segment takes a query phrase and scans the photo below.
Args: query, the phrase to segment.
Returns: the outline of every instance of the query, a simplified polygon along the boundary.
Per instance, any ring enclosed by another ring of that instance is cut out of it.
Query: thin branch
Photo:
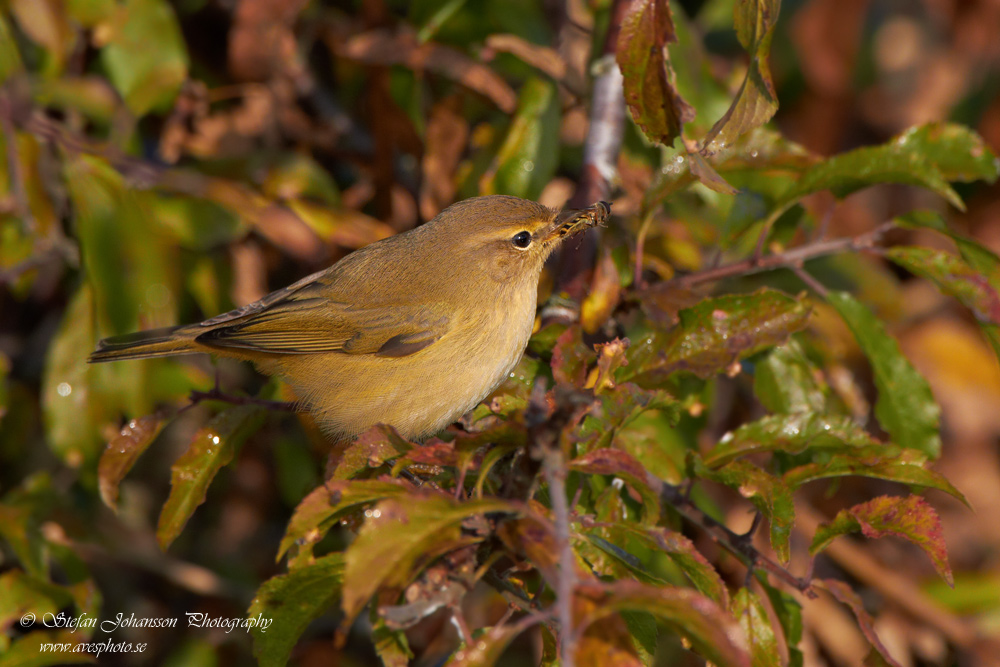
[[[620,23],[628,4],[627,0],[615,0],[610,11],[611,19],[597,67],[600,72],[593,82],[588,132],[585,140],[582,171],[575,191],[568,203],[569,208],[584,208],[596,202],[611,200],[611,182],[615,176],[624,131],[625,109],[622,74],[615,60]],[[557,292],[565,292],[576,304],[581,301],[589,286],[597,248],[597,232],[592,232],[583,236],[579,245],[565,248],[561,251],[557,274]]]
[[[227,394],[214,387],[212,390],[207,392],[194,390],[190,392],[189,398],[191,402],[185,409],[204,401],[212,400],[224,402],[236,405],[255,405],[274,410],[293,412],[300,412],[300,404],[289,402],[263,399]]]
[[[721,546],[746,562],[749,568],[759,568],[775,576],[797,590],[810,597],[815,596],[809,577],[796,577],[785,568],[766,556],[752,545],[752,533],[739,535],[706,514],[691,501],[681,487],[668,484],[654,475],[647,473],[647,482],[658,494],[662,502],[671,506],[681,515],[704,530]]]
[[[794,265],[791,268],[802,281],[810,288],[822,297],[825,298],[829,294],[829,290],[818,280],[810,274],[800,265]]]
[[[702,283],[713,282],[735,276],[743,276],[783,268],[792,268],[812,259],[836,253],[872,249],[879,240],[895,225],[891,221],[880,225],[875,229],[857,236],[818,241],[793,248],[784,252],[758,258],[754,257],[672,279],[669,283],[675,286],[689,288]]]
[[[576,565],[570,535],[570,521],[565,482],[567,471],[562,449],[557,445],[546,449],[543,455],[543,470],[548,486],[555,523],[555,530],[559,553],[559,579],[557,583],[556,598],[557,617],[560,625],[560,654],[563,667],[575,667],[576,634],[573,625],[573,610],[574,592],[577,586]]]

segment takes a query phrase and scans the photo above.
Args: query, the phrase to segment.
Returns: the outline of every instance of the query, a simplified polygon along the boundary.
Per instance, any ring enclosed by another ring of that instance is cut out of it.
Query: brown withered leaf
[[[572,73],[562,56],[554,49],[529,42],[521,37],[513,34],[495,34],[487,37],[485,45],[489,50],[505,52],[513,55],[544,73],[556,81],[561,83],[578,96],[584,92],[581,82],[569,77]]]
[[[634,296],[643,312],[650,322],[663,329],[668,329],[679,322],[678,313],[682,310],[696,305],[702,297],[689,288],[679,287],[669,282],[660,282],[634,292]]]
[[[516,557],[526,559],[532,567],[536,568],[549,583],[554,586],[558,580],[557,566],[559,557],[558,543],[552,523],[540,514],[532,512],[519,517],[508,519],[499,524],[497,534],[508,550]]]
[[[403,65],[415,71],[429,70],[443,75],[456,81],[491,100],[505,113],[513,113],[517,103],[517,96],[511,87],[499,76],[489,68],[471,59],[457,50],[430,42],[420,43],[412,30],[402,27],[394,31],[379,29],[356,35],[345,40],[341,35],[328,32],[325,36],[329,48],[340,57],[376,65]]]
[[[293,28],[296,19],[309,0],[240,0],[233,15],[233,24],[228,37],[228,64],[230,73],[239,81],[263,81],[276,76],[300,74],[303,68]]]
[[[430,113],[426,130],[422,166],[423,180],[421,184],[419,208],[421,216],[428,221],[454,200],[457,189],[455,173],[469,137],[469,124],[461,114],[460,98],[453,95],[434,105]]]

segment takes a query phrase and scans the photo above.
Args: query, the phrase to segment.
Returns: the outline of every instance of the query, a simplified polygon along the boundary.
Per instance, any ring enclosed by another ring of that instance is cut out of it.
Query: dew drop
[[[534,165],[533,161],[529,160],[523,160],[521,165],[523,170],[526,172],[530,172],[533,171],[535,165]]]
[[[69,396],[72,392],[72,387],[68,382],[62,382],[57,385],[56,391],[60,396],[65,397]]]
[[[220,443],[220,437],[217,435],[216,435],[212,437],[212,443],[217,445],[218,444]]]

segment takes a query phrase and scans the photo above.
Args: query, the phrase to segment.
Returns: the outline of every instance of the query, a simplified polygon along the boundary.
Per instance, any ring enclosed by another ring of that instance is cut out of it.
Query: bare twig
[[[236,405],[255,405],[274,410],[293,412],[300,412],[300,406],[296,403],[281,401],[277,401],[227,394],[221,391],[217,388],[214,388],[210,391],[206,392],[194,390],[190,393],[189,398],[191,402],[187,407],[190,407],[203,401],[212,400],[224,402]]]
[[[575,191],[568,204],[570,208],[583,208],[598,201],[611,201],[611,182],[615,175],[624,130],[625,110],[622,74],[614,59],[621,20],[628,5],[627,0],[615,0],[611,9],[611,19],[602,50],[602,56],[598,64],[599,74],[594,80],[587,136],[585,140],[582,172]],[[591,232],[583,237],[578,245],[564,248],[560,256],[557,274],[557,292],[564,292],[578,304],[589,286],[597,248],[597,233]]]
[[[543,456],[543,470],[548,486],[555,523],[555,530],[559,553],[559,576],[556,598],[557,617],[560,625],[560,642],[561,664],[565,667],[575,667],[575,657],[576,635],[573,625],[573,609],[574,593],[577,585],[576,564],[570,537],[570,522],[565,483],[567,469],[562,451],[557,445],[546,450]]]
[[[791,268],[804,283],[819,295],[825,298],[829,293],[828,289],[814,277],[810,274],[800,265],[793,265]]]
[[[873,249],[875,245],[894,225],[891,221],[882,224],[870,231],[857,236],[818,241],[793,248],[784,252],[758,258],[753,256],[747,259],[679,277],[669,281],[672,285],[688,288],[703,283],[716,281],[735,276],[743,276],[783,268],[793,268],[811,259],[841,252]]]

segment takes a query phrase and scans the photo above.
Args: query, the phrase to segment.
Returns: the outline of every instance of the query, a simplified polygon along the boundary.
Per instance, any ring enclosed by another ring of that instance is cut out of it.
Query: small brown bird
[[[256,302],[196,324],[147,331],[101,340],[89,361],[97,362],[199,353],[208,353],[253,361],[263,373],[281,376],[291,385],[327,434],[352,437],[379,422],[393,426],[406,438],[421,438],[439,431],[483,400],[507,377],[524,352],[533,327],[539,278],[546,258],[566,237],[607,220],[611,205],[602,201],[584,210],[559,213],[537,203],[510,196],[474,197],[454,204],[423,226],[360,248],[327,269],[307,277]]]

